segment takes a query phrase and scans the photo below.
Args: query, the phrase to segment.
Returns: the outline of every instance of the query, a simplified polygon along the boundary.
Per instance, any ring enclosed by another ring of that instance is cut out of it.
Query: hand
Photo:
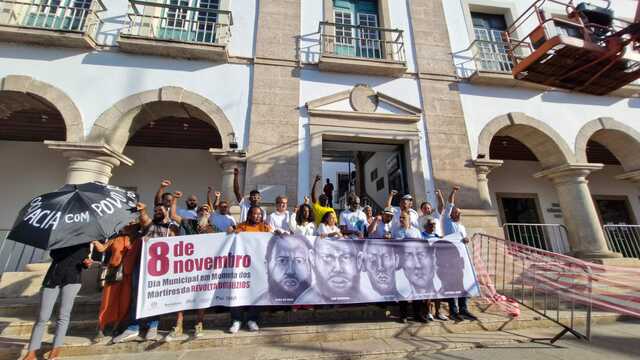
[[[319,182],[321,180],[321,176],[320,175],[316,175],[315,178],[315,182]]]
[[[468,244],[469,242],[469,238],[466,237],[462,239],[462,241],[464,244]]]
[[[441,195],[442,193],[440,189],[436,189],[435,192],[436,195]]]
[[[391,190],[390,194],[393,196],[396,196],[398,193],[398,191],[396,190]]]
[[[208,186],[207,189],[208,189],[208,193],[211,193],[212,191],[212,187]]]
[[[310,198],[307,196],[305,196],[304,199],[304,204],[309,204],[310,202]]]
[[[238,176],[240,172],[238,168],[234,168],[233,172],[234,174],[234,176]]]
[[[214,194],[216,198],[222,197],[221,196],[221,192],[219,191],[215,191]]]
[[[454,192],[456,192],[460,190],[460,187],[458,186],[454,186],[453,189]]]
[[[91,242],[91,246],[92,245],[95,247],[103,245],[99,242],[100,241],[94,240]]]
[[[183,194],[181,191],[177,191],[175,192],[174,192],[173,196],[176,198],[181,198]]]
[[[163,179],[160,185],[161,188],[166,188],[172,185],[172,184],[171,180],[165,179],[164,181]]]
[[[229,226],[226,230],[226,233],[229,234],[233,234],[234,232],[234,228],[233,226]]]
[[[85,259],[84,259],[82,263],[85,268],[89,268],[92,265],[93,261],[91,259],[87,258]]]

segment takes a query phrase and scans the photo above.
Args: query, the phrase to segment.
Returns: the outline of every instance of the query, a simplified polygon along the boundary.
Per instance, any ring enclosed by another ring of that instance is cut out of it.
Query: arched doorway
[[[195,194],[201,203],[206,201],[207,186],[211,186],[215,190],[221,190],[222,182],[222,169],[214,156],[210,153],[210,149],[228,150],[233,133],[231,126],[221,110],[209,100],[180,88],[173,87],[149,91],[126,98],[100,116],[90,135],[91,140],[105,143],[134,161],[133,166],[121,166],[114,170],[111,183],[135,190],[139,193],[142,201],[151,206],[160,183],[164,178],[174,181],[170,191],[182,191],[186,195]],[[224,194],[227,199],[233,194]],[[148,99],[143,103],[139,99]]]
[[[77,140],[82,136],[82,124],[79,112],[68,97],[61,91],[50,85],[25,76],[8,76],[0,80],[0,166],[2,173],[0,184],[2,191],[2,205],[0,209],[0,273],[7,271],[20,271],[25,264],[42,260],[45,252],[5,239],[20,209],[35,196],[55,190],[64,184],[67,165],[66,160],[56,152],[49,150],[43,142],[47,140],[65,141],[70,138]]]
[[[600,222],[603,227],[609,246],[613,250],[621,253],[626,257],[640,258],[640,229],[638,225],[640,220],[640,187],[629,180],[637,181],[639,177],[634,175],[640,168],[640,133],[626,125],[611,118],[600,118],[587,123],[581,130],[576,139],[576,155],[578,159],[586,162],[604,164],[603,169],[589,176],[589,185]]]

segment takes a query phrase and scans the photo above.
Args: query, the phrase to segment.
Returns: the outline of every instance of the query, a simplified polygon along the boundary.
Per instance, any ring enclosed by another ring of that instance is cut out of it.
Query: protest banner
[[[476,296],[478,292],[477,281],[467,249],[458,234],[434,241],[420,240],[388,240],[374,239],[360,240],[274,235],[267,233],[250,233],[230,234],[219,233],[149,239],[143,245],[136,317],[142,318],[184,310],[221,306],[370,303],[377,302]]]

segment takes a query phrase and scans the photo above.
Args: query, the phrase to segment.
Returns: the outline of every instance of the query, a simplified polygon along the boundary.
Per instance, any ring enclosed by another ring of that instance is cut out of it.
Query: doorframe
[[[539,198],[537,193],[518,193],[500,192],[496,192],[496,201],[498,206],[500,218],[501,226],[508,222],[506,222],[506,216],[503,205],[502,200],[504,198],[529,199],[534,199],[536,210],[540,223],[546,223],[541,208]]]
[[[623,200],[632,223],[627,225],[637,225],[638,222],[628,197],[627,195],[600,195],[592,194],[592,200],[601,226],[605,225],[602,218],[601,212],[595,200]]]

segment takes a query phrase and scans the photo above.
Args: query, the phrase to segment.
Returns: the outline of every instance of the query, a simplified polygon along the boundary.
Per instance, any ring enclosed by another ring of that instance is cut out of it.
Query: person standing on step
[[[69,325],[71,312],[77,295],[81,287],[81,272],[93,263],[89,257],[90,251],[90,243],[50,250],[51,264],[42,283],[40,308],[37,320],[33,327],[27,353],[22,360],[37,360],[36,353],[41,347],[43,337],[57,299],[61,296],[59,312],[53,343],[53,347],[49,356],[49,360],[58,360],[60,355],[60,349],[63,344]]]
[[[461,217],[462,213],[460,209],[455,206],[455,200],[457,192],[460,190],[459,186],[454,186],[449,196],[447,204],[442,217],[442,227],[443,235],[459,234],[462,238],[463,243],[468,243],[469,241],[464,225],[461,224]],[[478,318],[468,310],[467,301],[467,297],[461,297],[459,298],[455,298],[447,299],[450,313],[450,318],[456,321],[461,321],[465,319],[474,321]]]

